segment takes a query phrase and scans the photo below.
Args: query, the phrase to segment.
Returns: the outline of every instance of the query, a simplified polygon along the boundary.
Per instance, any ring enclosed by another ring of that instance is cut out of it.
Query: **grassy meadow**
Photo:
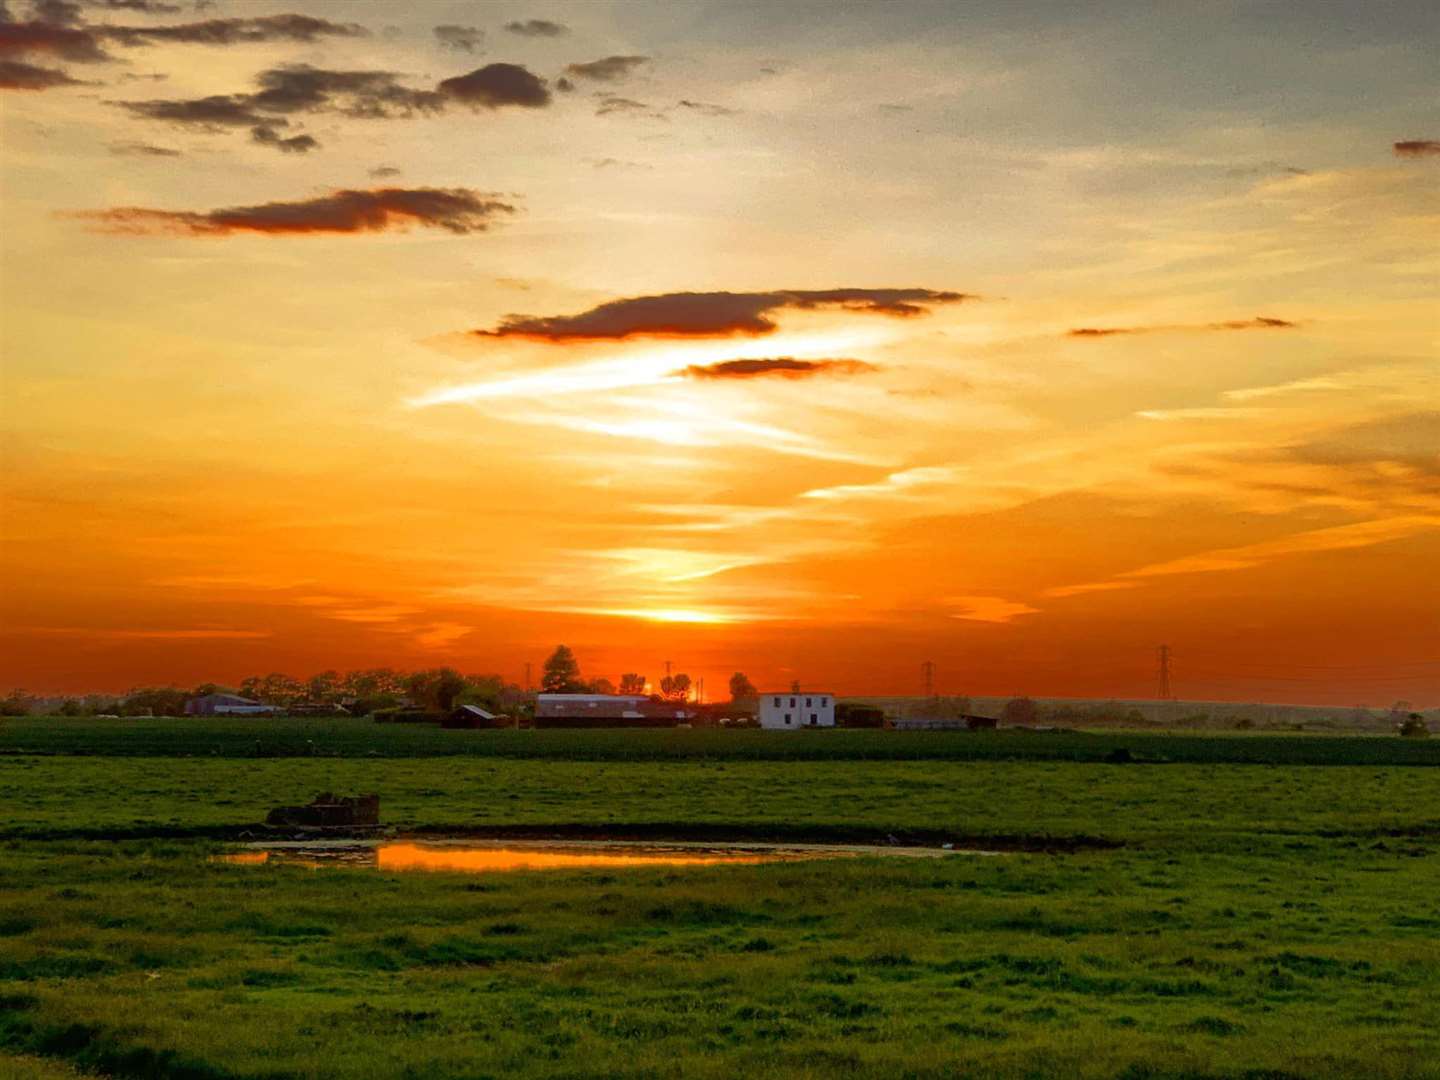
[[[0,726],[0,1077],[110,1076],[206,1080],[344,1077],[1081,1077],[1168,1080],[1440,1077],[1440,776],[1429,744],[1392,739],[1244,736],[678,732],[446,732],[331,721],[25,721]],[[211,861],[273,805],[305,800],[321,789],[380,792],[383,820],[403,831],[453,833],[584,827],[768,838],[941,836],[1008,849],[1005,854],[475,875],[232,865]],[[1142,763],[1105,763],[1119,744]]]

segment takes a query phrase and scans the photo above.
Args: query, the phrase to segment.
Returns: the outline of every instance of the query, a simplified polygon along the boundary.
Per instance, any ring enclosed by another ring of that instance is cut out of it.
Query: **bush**
[[[1400,726],[1399,732],[1402,737],[1413,738],[1426,738],[1430,734],[1426,723],[1419,713],[1413,713]]]

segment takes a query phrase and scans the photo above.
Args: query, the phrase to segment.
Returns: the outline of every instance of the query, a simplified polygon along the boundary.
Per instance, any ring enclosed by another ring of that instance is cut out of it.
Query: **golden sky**
[[[230,1],[8,2],[0,27],[0,344],[3,348],[3,592],[0,685],[63,692],[379,665],[456,667],[517,678],[563,640],[590,675],[688,670],[717,694],[737,668],[762,687],[799,681],[843,693],[917,693],[927,658],[946,693],[1151,696],[1156,645],[1170,643],[1181,697],[1341,703],[1440,702],[1440,133],[1434,4],[1109,5],[734,3]]]

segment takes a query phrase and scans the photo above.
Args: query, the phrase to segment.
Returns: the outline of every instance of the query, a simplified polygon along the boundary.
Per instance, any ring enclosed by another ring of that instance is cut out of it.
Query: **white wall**
[[[761,727],[769,729],[793,730],[809,726],[831,727],[835,724],[834,714],[835,696],[827,692],[803,691],[797,692],[785,691],[761,694],[759,699]]]

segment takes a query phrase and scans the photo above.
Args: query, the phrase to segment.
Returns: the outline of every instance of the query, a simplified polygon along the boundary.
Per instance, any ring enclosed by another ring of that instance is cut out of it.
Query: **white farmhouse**
[[[783,692],[773,692],[761,694],[759,700],[759,717],[761,727],[767,729],[792,730],[804,727],[835,727],[834,694],[823,692],[791,690]]]

